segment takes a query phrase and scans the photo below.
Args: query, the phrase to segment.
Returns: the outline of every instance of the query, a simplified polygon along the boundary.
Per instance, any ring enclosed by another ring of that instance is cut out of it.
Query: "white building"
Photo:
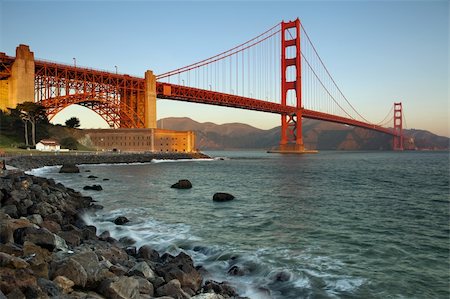
[[[60,151],[60,145],[56,140],[48,139],[43,139],[37,143],[36,146],[36,150],[43,151]]]

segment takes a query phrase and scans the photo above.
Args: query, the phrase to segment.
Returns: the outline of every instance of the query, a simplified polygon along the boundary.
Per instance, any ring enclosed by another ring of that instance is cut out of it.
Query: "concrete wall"
[[[195,133],[191,131],[177,131],[158,129],[89,129],[83,130],[86,134],[81,142],[86,146],[99,150],[106,151],[118,150],[128,152],[195,152]]]
[[[34,53],[30,51],[29,46],[25,45],[19,45],[16,49],[16,57],[11,69],[11,74],[9,78],[0,81],[0,109],[5,110],[8,108],[15,108],[17,104],[29,101],[33,102],[34,100],[35,67],[34,58]]]
[[[156,78],[152,71],[147,70],[145,74],[145,128],[157,128],[156,113]]]

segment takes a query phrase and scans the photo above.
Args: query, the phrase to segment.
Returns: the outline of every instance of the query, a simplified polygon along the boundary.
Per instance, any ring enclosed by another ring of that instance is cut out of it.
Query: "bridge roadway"
[[[207,90],[161,82],[156,82],[156,93],[158,98],[213,105],[280,114],[291,114],[296,113],[296,107],[284,106],[280,104],[241,96],[228,94]],[[84,78],[98,80],[105,84],[110,84],[112,87],[117,86],[123,86],[122,80],[134,82],[137,86],[144,86],[144,78],[114,73],[64,64],[40,60],[35,60],[36,74],[42,69],[50,67],[58,74],[62,75],[68,80],[80,78],[80,73],[85,75]],[[338,123],[359,127],[380,132],[394,136],[400,136],[394,130],[348,118],[307,109],[303,109],[302,116],[307,118]],[[15,57],[5,55],[1,57],[2,70],[0,74],[9,75],[7,69],[14,61]]]
[[[206,90],[166,83],[157,82],[156,90],[158,98],[214,105],[252,110],[271,113],[282,114],[291,114],[296,113],[297,108],[290,106],[284,106],[280,104],[256,99]],[[384,133],[395,136],[398,136],[392,129],[386,128],[352,119],[307,109],[303,109],[302,116],[306,118],[326,121],[344,124],[368,129]]]

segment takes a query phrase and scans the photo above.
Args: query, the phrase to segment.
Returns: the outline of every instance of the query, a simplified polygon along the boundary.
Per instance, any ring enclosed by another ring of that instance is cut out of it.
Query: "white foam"
[[[209,158],[203,158],[199,159],[152,159],[151,163],[165,163],[182,162],[191,162],[208,161],[215,161],[215,159]]]

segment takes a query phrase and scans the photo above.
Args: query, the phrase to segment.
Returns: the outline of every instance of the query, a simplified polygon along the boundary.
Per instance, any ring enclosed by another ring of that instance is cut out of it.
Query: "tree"
[[[78,144],[77,140],[73,137],[69,137],[71,136],[63,138],[60,142],[61,146],[61,147],[72,150],[77,150],[78,146]]]
[[[31,125],[32,131],[32,145],[35,146],[36,144],[36,122],[40,120],[46,120],[46,112],[45,107],[39,104],[32,102],[24,102],[17,105],[16,110],[19,111],[21,118],[25,125],[25,137],[26,145],[29,146],[28,137],[28,127],[27,125],[28,121]]]
[[[71,117],[70,119],[66,120],[65,125],[68,127],[72,128],[76,128],[80,127],[80,120],[76,117]]]

